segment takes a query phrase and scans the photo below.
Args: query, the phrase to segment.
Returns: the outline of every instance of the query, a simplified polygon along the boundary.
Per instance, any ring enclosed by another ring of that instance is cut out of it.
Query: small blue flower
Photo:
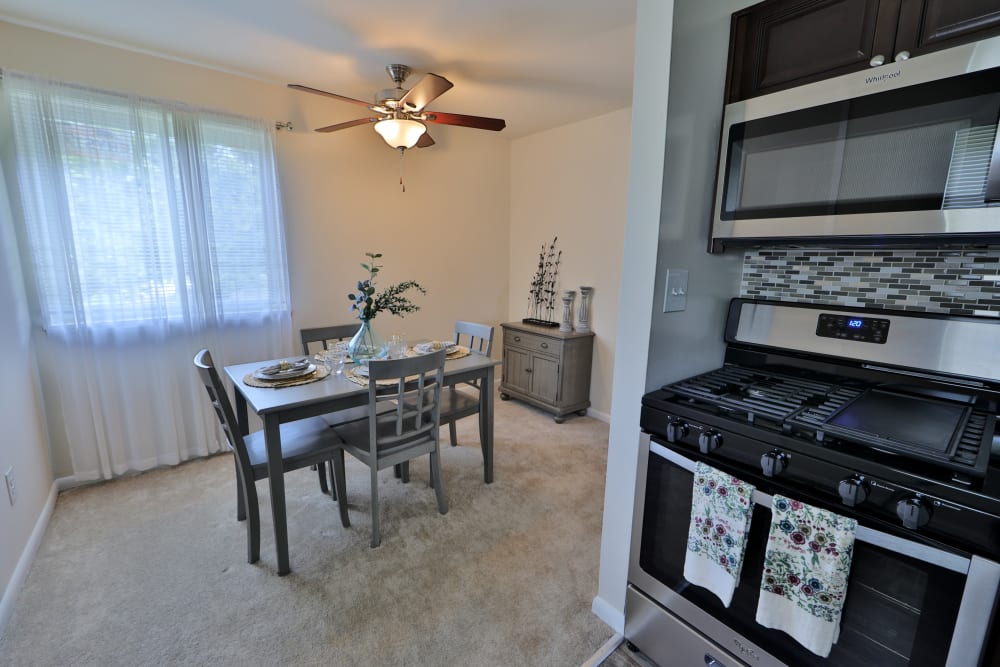
[[[774,506],[778,509],[782,511],[786,511],[788,509],[789,505],[788,501],[784,498],[774,499]]]

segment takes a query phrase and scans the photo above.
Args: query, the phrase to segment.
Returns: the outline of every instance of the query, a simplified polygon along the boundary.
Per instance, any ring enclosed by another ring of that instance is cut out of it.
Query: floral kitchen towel
[[[822,657],[827,657],[839,636],[841,613],[847,589],[857,521],[780,496],[774,495],[772,505],[772,519],[766,552],[756,621],[766,627],[784,631],[809,650]]]
[[[753,505],[752,497],[754,486],[699,462],[694,473],[691,517],[683,576],[690,582],[706,588],[719,597],[725,607],[729,607],[740,576]]]

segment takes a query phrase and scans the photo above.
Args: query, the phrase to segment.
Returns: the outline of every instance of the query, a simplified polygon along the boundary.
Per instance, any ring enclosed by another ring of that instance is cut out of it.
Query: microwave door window
[[[952,79],[734,124],[729,131],[722,215],[723,220],[752,219],[983,207],[1000,111],[1000,75],[992,70],[960,78],[977,77],[960,86]]]

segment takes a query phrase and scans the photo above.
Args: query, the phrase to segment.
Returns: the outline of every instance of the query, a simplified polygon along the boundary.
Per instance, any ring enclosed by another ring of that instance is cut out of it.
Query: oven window
[[[1000,69],[993,69],[735,124],[729,130],[721,218],[731,220],[984,207],[988,175],[1000,109]]]
[[[965,576],[857,541],[855,546],[850,583],[842,619],[840,637],[826,660],[809,652],[783,632],[767,629],[754,622],[770,516],[768,508],[755,507],[741,580],[728,610],[714,595],[682,578],[691,506],[692,474],[650,453],[639,563],[643,570],[744,637],[790,665],[813,665],[836,666],[878,665],[882,667],[937,666],[945,664],[965,582]]]

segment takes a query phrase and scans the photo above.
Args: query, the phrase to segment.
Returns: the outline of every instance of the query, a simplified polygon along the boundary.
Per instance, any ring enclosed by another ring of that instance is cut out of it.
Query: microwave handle
[[[987,178],[985,194],[985,201],[988,202],[1000,200],[1000,126],[998,126],[994,142]]]
[[[972,562],[969,558],[920,543],[907,540],[898,536],[858,525],[855,534],[855,540],[908,556],[917,560],[939,567],[963,574],[968,574]],[[650,445],[650,453],[655,454],[688,471],[694,473],[696,462],[651,440]],[[755,504],[771,509],[772,504],[772,496],[755,489],[752,497]]]

